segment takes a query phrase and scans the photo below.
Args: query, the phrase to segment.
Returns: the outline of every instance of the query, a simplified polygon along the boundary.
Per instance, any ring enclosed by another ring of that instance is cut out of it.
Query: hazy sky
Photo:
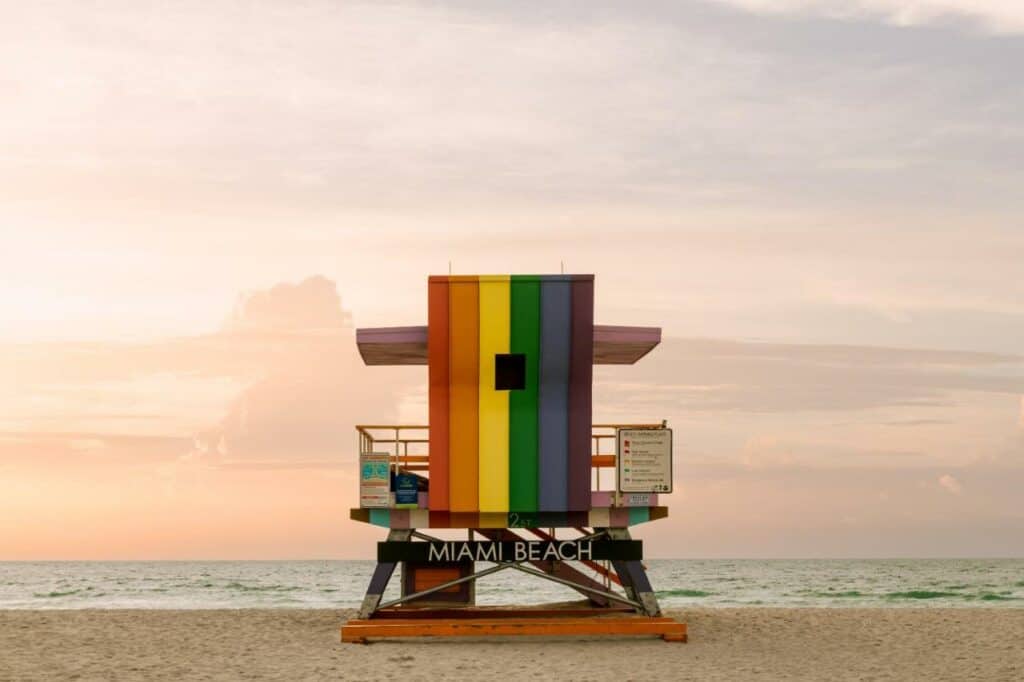
[[[1014,0],[725,0],[701,2],[388,3],[288,2],[0,2],[0,377],[0,466],[0,558],[292,557],[369,556],[380,532],[345,521],[355,497],[352,423],[425,418],[423,369],[364,368],[355,352],[350,327],[424,323],[427,273],[566,271],[596,273],[598,322],[663,326],[664,346],[634,368],[601,368],[595,393],[598,417],[669,419],[676,430],[678,481],[670,519],[642,530],[658,556],[771,556],[1024,555],[1024,224],[1024,86],[1024,5]]]

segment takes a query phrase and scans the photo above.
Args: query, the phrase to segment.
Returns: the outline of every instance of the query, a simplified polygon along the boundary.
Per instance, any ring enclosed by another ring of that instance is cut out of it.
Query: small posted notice
[[[390,455],[386,453],[360,453],[360,506],[364,508],[388,508],[390,500],[390,474],[389,461]]]
[[[672,429],[665,429],[618,429],[617,434],[617,444],[618,490],[624,493],[672,493]]]

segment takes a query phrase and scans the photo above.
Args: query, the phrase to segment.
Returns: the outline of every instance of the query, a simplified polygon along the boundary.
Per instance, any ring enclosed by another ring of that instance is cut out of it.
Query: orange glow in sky
[[[429,273],[595,272],[597,323],[662,326],[665,342],[635,367],[599,367],[595,374],[595,419],[667,421],[675,428],[677,482],[669,520],[639,528],[650,555],[664,557],[1021,556],[1024,533],[1024,277],[1024,194],[1024,98],[1018,85],[1023,15],[998,3],[916,3],[912,13],[895,0],[840,18],[807,4],[728,1],[648,9],[552,6],[542,18],[513,8],[297,2],[244,10],[225,2],[111,3],[102,11],[77,3],[24,3],[6,10],[0,26],[0,491],[0,559],[45,559],[370,557],[380,532],[347,519],[356,498],[354,423],[426,420],[425,368],[366,368],[355,351],[354,326],[424,324]]]

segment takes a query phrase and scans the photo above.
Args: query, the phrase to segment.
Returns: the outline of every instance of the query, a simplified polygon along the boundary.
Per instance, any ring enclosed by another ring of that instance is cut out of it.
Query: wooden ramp
[[[341,627],[341,642],[365,643],[370,639],[384,639],[414,637],[566,636],[658,636],[669,642],[687,642],[687,625],[665,617],[628,616],[556,617],[534,617],[476,618],[415,618],[405,619],[393,618],[349,621]]]
[[[459,606],[448,608],[413,606],[397,606],[375,611],[372,616],[372,620],[387,619],[409,620],[416,619],[486,619],[525,618],[529,619],[546,618],[564,618],[568,617],[585,618],[598,616],[605,617],[611,615],[635,615],[635,611],[632,607],[621,605],[610,605],[595,613],[596,609],[586,601],[563,602],[533,605],[509,606]]]

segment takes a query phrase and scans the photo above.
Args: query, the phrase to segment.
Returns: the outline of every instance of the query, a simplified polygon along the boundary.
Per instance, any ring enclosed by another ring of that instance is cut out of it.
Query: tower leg
[[[661,616],[661,611],[655,594],[644,569],[641,561],[631,560],[627,561],[612,561],[613,566],[621,581],[624,589],[628,597],[642,604],[644,614],[651,617]],[[630,540],[631,538],[628,528],[608,528],[609,538],[616,540]]]
[[[397,562],[379,562],[376,566],[367,591],[358,614],[358,618],[367,619],[371,617],[380,603],[386,588],[397,566]],[[411,538],[412,530],[404,529],[391,529],[388,535],[387,541],[407,541]]]

